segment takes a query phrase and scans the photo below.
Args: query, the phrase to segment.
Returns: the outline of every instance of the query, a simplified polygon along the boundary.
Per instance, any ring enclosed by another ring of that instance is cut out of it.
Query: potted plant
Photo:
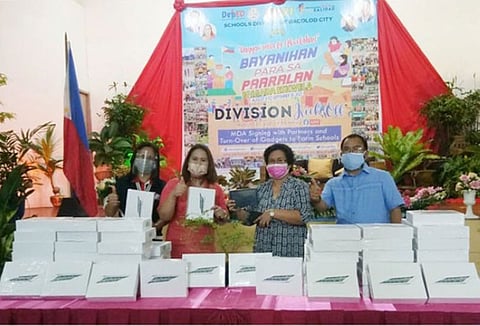
[[[480,90],[473,90],[467,91],[455,86],[455,81],[447,82],[449,88],[448,92],[432,98],[423,105],[420,112],[427,120],[428,127],[435,128],[435,141],[439,146],[438,153],[443,156],[447,155],[456,148],[452,144],[455,137],[462,138],[455,141],[462,143],[461,147],[464,147],[465,141],[464,141],[466,133],[474,127],[480,112]]]
[[[426,143],[422,141],[423,133],[423,129],[419,129],[415,131],[409,131],[403,134],[399,127],[389,126],[387,131],[381,135],[378,134],[374,135],[374,141],[378,143],[381,148],[381,152],[369,152],[369,154],[377,159],[384,160],[393,178],[397,184],[401,182],[405,175],[420,165],[426,160],[439,158],[439,156],[433,153],[431,149],[427,148]]]
[[[49,197],[51,202],[54,207],[58,207],[61,205],[62,197],[59,187],[55,186],[54,181],[54,175],[57,170],[63,168],[62,164],[63,160],[59,159],[53,157],[58,141],[54,138],[55,124],[48,124],[45,132],[42,137],[39,136],[35,138],[31,146],[33,153],[33,163],[35,168],[43,173],[49,180],[53,195]]]
[[[480,171],[480,149],[478,152],[464,153],[464,154],[447,157],[437,173],[437,177],[438,181],[443,187],[447,193],[447,197],[457,197],[458,193],[455,189],[456,184],[462,174],[466,173],[470,171]]]

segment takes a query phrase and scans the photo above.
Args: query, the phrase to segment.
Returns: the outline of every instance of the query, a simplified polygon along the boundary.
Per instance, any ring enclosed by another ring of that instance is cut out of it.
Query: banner
[[[263,165],[263,150],[273,143],[285,143],[291,146],[298,158],[338,156],[340,139],[352,132],[362,134],[368,139],[380,131],[378,51],[376,0],[338,0],[334,1],[287,1],[282,5],[268,4],[222,8],[186,8],[182,13],[184,144],[186,150],[195,143],[206,143],[212,151],[218,168],[228,168],[236,166],[258,167]]]

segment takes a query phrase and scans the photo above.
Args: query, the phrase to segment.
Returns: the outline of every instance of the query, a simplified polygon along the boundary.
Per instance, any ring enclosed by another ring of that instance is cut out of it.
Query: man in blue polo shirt
[[[370,167],[365,162],[368,152],[368,146],[366,140],[361,136],[354,133],[345,137],[341,143],[341,161],[344,167],[344,173],[326,182],[323,192],[313,181],[310,188],[311,203],[319,211],[323,211],[331,207],[335,207],[338,224],[371,223],[401,223],[401,206],[404,202],[392,177],[389,172]]]

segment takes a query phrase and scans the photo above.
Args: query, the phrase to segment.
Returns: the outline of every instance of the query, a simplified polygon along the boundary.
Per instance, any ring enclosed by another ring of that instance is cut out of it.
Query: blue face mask
[[[346,170],[351,171],[359,169],[363,165],[365,161],[364,157],[364,153],[345,153],[341,155],[341,161],[344,166]]]

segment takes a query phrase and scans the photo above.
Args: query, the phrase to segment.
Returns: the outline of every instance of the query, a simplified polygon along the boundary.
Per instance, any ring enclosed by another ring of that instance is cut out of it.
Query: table
[[[480,304],[374,304],[368,299],[357,302],[326,302],[310,300],[306,297],[263,296],[255,294],[255,288],[199,288],[191,289],[188,298],[141,298],[134,302],[94,302],[83,299],[45,300],[26,299],[22,300],[0,299],[0,324],[480,324]]]

